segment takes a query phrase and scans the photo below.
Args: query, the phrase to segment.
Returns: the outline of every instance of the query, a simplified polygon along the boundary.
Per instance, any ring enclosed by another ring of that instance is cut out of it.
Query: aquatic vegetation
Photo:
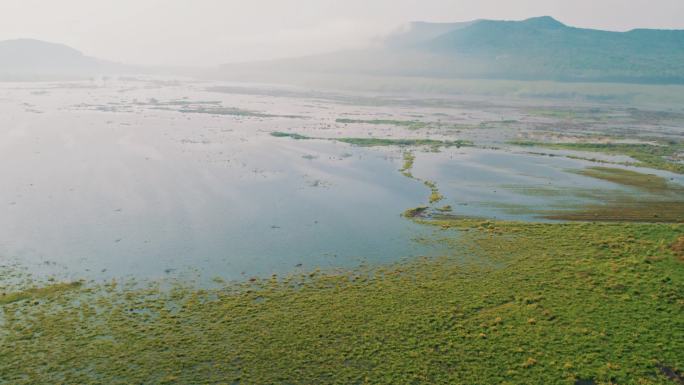
[[[336,273],[313,272],[305,275],[255,280],[214,289],[197,289],[180,285],[167,291],[154,286],[140,288],[89,284],[34,303],[29,299],[2,304],[3,329],[0,333],[0,379],[13,384],[68,383],[243,383],[379,383],[630,383],[669,384],[671,374],[680,377],[684,363],[684,266],[670,248],[684,233],[683,225],[611,224],[539,224],[470,220],[429,221],[441,235],[435,242],[451,245],[454,255],[362,270]]]
[[[404,162],[402,167],[400,170],[405,177],[413,178],[411,171],[413,167],[415,160],[415,156],[412,152],[407,151],[403,153],[403,158]]]
[[[591,177],[637,188],[649,193],[637,196],[629,195],[616,195],[608,193],[599,194],[596,196],[602,200],[603,204],[592,204],[568,210],[554,210],[544,213],[543,217],[548,219],[578,221],[610,221],[684,223],[684,187],[670,182],[659,176],[641,173],[629,170],[603,167],[591,167],[576,172]]]
[[[289,118],[294,119],[299,118],[303,118],[302,116],[294,115],[282,115],[265,113],[233,107],[207,107],[199,106],[201,107],[187,108],[180,108],[177,112],[186,113],[193,113],[217,115],[225,115],[243,117],[270,118]]]
[[[432,204],[440,201],[444,199],[444,196],[440,193],[438,188],[435,182],[429,181],[424,181],[424,183],[431,191],[431,196],[430,194],[429,200],[430,204]]]
[[[577,173],[583,175],[641,189],[654,192],[677,194],[684,193],[684,187],[671,183],[664,178],[656,175],[640,173],[635,171],[617,168],[601,167],[591,167],[577,171]]]
[[[457,147],[472,146],[472,142],[461,140],[447,141],[428,139],[400,139],[378,138],[338,138],[334,140],[354,145],[365,147],[390,146],[427,146],[439,148],[440,147]]]
[[[446,141],[427,139],[406,139],[360,138],[316,138],[294,133],[276,131],[271,133],[272,136],[279,137],[289,137],[295,139],[312,139],[331,140],[345,143],[362,147],[370,147],[393,146],[405,147],[414,146],[429,146],[430,148],[437,149],[441,147],[455,147],[472,146],[472,142],[460,140],[452,141]]]
[[[684,223],[684,200],[675,201],[639,200],[626,198],[622,198],[614,201],[610,201],[605,204],[590,204],[579,208],[568,210],[550,210],[542,214],[542,217],[549,219],[568,221],[588,221],[611,222],[640,222],[663,223]]]
[[[570,172],[630,187],[630,189],[599,189],[557,188],[545,186],[505,185],[503,187],[521,194],[535,196],[568,197],[548,210],[533,206],[506,202],[491,202],[486,205],[504,210],[508,213],[534,216],[547,219],[569,221],[635,222],[670,223],[680,223],[684,221],[684,187],[660,176],[626,169],[605,167],[591,167],[578,170],[567,170]]]
[[[510,124],[518,121],[485,121],[474,124],[466,124],[441,121],[442,120],[432,121],[404,120],[378,119],[367,120],[359,119],[354,119],[340,118],[342,119],[336,119],[336,123],[351,124],[387,125],[389,125],[406,128],[410,130],[417,130],[427,128],[451,130],[472,129],[490,128],[498,124]]]
[[[445,213],[447,212],[451,212],[453,210],[452,207],[453,206],[447,205],[440,207],[436,209],[437,211]]]
[[[199,106],[211,106],[211,108],[221,108],[222,101],[216,100],[191,100],[187,98],[181,99],[173,99],[169,100],[161,101],[155,98],[149,98],[146,100],[140,100],[134,99],[132,104],[136,105],[145,106],[154,106],[158,107],[167,106],[179,106],[188,109],[195,108]]]
[[[397,120],[381,119],[363,120],[355,119],[339,118],[335,120],[337,123],[348,124],[360,124],[383,125],[390,125],[402,127],[413,130],[421,129],[429,126],[427,122],[412,120]]]
[[[275,131],[277,132],[271,132],[270,136],[279,137],[287,137],[298,140],[302,140],[315,139],[310,137],[295,133],[291,133],[285,132]]]
[[[444,197],[438,190],[434,189],[433,191],[432,189],[429,199],[430,204],[436,203],[444,199]]]
[[[637,160],[636,166],[658,169],[677,173],[684,174],[684,163],[680,162],[684,151],[684,144],[680,142],[665,142],[657,144],[631,143],[552,143],[525,141],[514,141],[510,144],[521,146],[535,146],[556,149],[599,152],[614,155],[625,155]]]
[[[403,153],[404,164],[400,170],[404,176],[418,181],[422,181],[424,185],[430,189],[431,193],[429,197],[429,202],[431,205],[444,199],[444,197],[439,191],[438,187],[435,182],[429,181],[425,181],[421,179],[414,176],[411,171],[414,165],[415,161],[415,155],[411,152],[407,151]],[[403,216],[411,217],[415,216],[415,213],[409,213],[405,212]]]
[[[551,197],[571,195],[578,190],[562,189],[551,186],[545,186],[522,184],[505,184],[500,187],[522,194],[530,196]]]
[[[430,207],[426,206],[420,206],[418,207],[406,209],[402,214],[403,217],[410,218],[422,217],[425,213],[426,214]]]

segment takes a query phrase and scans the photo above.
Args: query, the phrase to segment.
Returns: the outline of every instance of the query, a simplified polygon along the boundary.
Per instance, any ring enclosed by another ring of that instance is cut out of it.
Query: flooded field
[[[604,205],[617,197],[639,205],[647,200],[664,201],[681,211],[683,175],[676,172],[682,154],[675,149],[664,167],[652,167],[628,153],[588,151],[582,148],[544,148],[544,142],[565,143],[608,140],[629,145],[682,137],[684,112],[659,112],[568,102],[540,107],[518,101],[485,102],[457,97],[411,98],[388,95],[317,92],[292,88],[135,79],[120,79],[94,82],[2,84],[0,88],[0,170],[4,176],[0,196],[0,264],[18,266],[35,275],[84,279],[187,277],[207,281],[217,277],[228,280],[276,274],[391,262],[418,256],[452,253],[429,242],[435,230],[400,216],[407,209],[425,206],[427,213],[445,215],[522,221],[553,221],[559,213],[593,205]],[[671,186],[667,191],[654,191],[581,171],[602,166],[656,175]]]

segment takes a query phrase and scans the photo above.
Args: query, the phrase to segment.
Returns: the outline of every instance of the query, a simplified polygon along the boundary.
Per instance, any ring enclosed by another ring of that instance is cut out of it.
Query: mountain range
[[[90,57],[75,49],[65,45],[32,39],[15,39],[11,40],[0,41],[0,81],[49,80],[70,80],[83,79],[99,75],[136,72],[139,68]]]
[[[416,22],[369,48],[364,49],[261,62],[223,65],[210,70],[197,71],[198,76],[215,79],[246,80],[254,81],[267,80],[276,73],[286,77],[300,74],[394,76],[440,78],[537,80],[549,80],[573,82],[608,82],[684,84],[684,30],[637,29],[625,32],[618,32],[578,28],[568,26],[551,17],[545,16],[519,21],[478,20],[458,23],[438,23]],[[110,72],[130,72],[136,67],[128,67],[92,58],[66,46],[32,40],[0,41],[0,79],[19,78],[34,75],[41,77],[60,76],[87,76]]]
[[[656,30],[638,29],[625,32],[615,32],[569,27],[550,17],[540,17],[519,22],[482,20],[463,28],[458,28],[412,46],[417,50],[455,58],[463,61],[464,65],[454,67],[450,73],[474,76],[513,78],[542,78],[558,80],[600,80],[654,82],[682,82],[684,78],[684,30]],[[469,68],[466,63],[473,63]]]
[[[391,35],[380,44],[368,49],[249,64],[248,68],[237,65],[225,65],[222,69],[223,74],[263,71],[283,71],[293,73],[362,74],[366,75],[409,76],[440,78],[535,80],[548,80],[578,82],[610,82],[684,84],[684,30],[665,30],[637,29],[626,32],[616,32],[570,27],[549,16],[517,21],[478,20],[464,23],[413,23],[405,30]]]

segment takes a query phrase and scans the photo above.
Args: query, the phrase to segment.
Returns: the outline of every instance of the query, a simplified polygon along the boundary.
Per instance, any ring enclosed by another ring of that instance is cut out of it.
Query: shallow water
[[[446,253],[414,238],[431,237],[432,231],[399,216],[405,209],[425,204],[430,191],[421,183],[400,174],[402,150],[395,148],[361,148],[326,140],[297,140],[269,136],[272,131],[298,132],[317,137],[366,136],[421,137],[426,134],[386,125],[335,124],[335,118],[346,116],[408,118],[450,111],[448,107],[364,106],[307,98],[272,97],[262,94],[246,95],[209,92],[206,84],[141,82],[107,84],[77,83],[66,85],[44,84],[17,85],[5,84],[0,87],[0,171],[4,177],[0,193],[0,262],[17,262],[36,274],[93,278],[130,277],[153,278],[188,274],[208,278],[238,279],[248,276],[389,262],[408,257]],[[550,186],[555,190],[621,189],[617,185],[566,172],[591,165],[588,161],[546,157],[510,151],[454,147],[438,153],[417,152],[414,176],[435,181],[446,198],[442,203],[452,205],[456,214],[527,220],[537,219],[521,207],[550,208],[588,199],[541,191]],[[495,140],[494,131],[474,130],[467,139]],[[466,134],[459,132],[431,132],[437,137]],[[222,108],[229,113],[203,113],[212,108]],[[452,112],[461,123],[464,114]]]
[[[396,160],[384,153],[326,141],[299,142],[271,137],[262,127],[280,122],[241,121],[231,117],[220,119],[200,113],[189,116],[167,111],[103,112],[69,108],[46,108],[39,114],[5,106],[1,170],[4,180],[0,198],[5,210],[0,219],[0,253],[6,261],[17,260],[30,266],[30,271],[93,277],[129,276],[150,277],[194,271],[205,277],[219,276],[228,279],[321,267],[352,267],[364,262],[376,263],[430,253],[430,248],[411,240],[428,231],[400,217],[399,213],[421,201],[425,193],[423,186],[396,173]]]
[[[613,192],[617,194],[645,194],[614,183],[581,175],[573,172],[597,164],[587,161],[568,158],[539,156],[521,152],[503,150],[497,151],[474,148],[446,149],[439,153],[421,153],[417,155],[414,175],[422,179],[437,181],[441,192],[446,198],[439,204],[448,204],[454,208],[453,213],[459,215],[485,217],[508,220],[540,221],[540,211],[558,209],[566,209],[599,202]],[[667,176],[671,173],[658,173]]]

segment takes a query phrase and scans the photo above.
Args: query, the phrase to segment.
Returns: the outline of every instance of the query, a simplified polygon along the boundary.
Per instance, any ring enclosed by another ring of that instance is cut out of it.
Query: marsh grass
[[[224,107],[220,106],[206,107],[202,106],[191,108],[185,107],[178,110],[178,112],[216,115],[231,116],[253,118],[280,118],[299,119],[304,117],[296,115],[279,115],[260,112],[233,107]]]
[[[576,143],[551,143],[527,141],[514,141],[510,144],[522,146],[534,146],[557,149],[598,152],[613,155],[623,155],[631,157],[637,161],[636,166],[663,170],[681,174],[684,174],[684,164],[681,160],[684,153],[684,145],[680,142],[664,142],[656,144],[636,143],[590,143],[586,142]]]
[[[358,119],[338,118],[335,123],[350,124],[359,124],[382,125],[390,125],[394,126],[403,127],[412,130],[416,130],[428,127],[430,125],[426,122],[413,120],[398,120],[382,119],[362,120]]]
[[[271,132],[270,136],[281,138],[291,138],[297,140],[302,140],[315,139],[310,137],[303,135],[295,133],[292,133],[277,131],[273,132]]]
[[[336,141],[362,147],[383,147],[387,146],[408,147],[428,147],[432,149],[438,149],[442,147],[455,147],[459,148],[465,146],[472,146],[471,142],[462,140],[448,141],[425,139],[401,139],[379,138],[316,138],[294,133],[276,131],[271,133],[271,136],[284,138],[287,137],[300,140],[315,139]]]
[[[447,147],[455,147],[459,148],[465,146],[472,146],[472,142],[461,140],[447,141],[428,139],[400,139],[378,138],[336,138],[335,140],[346,143],[362,147],[394,146],[426,146],[434,148]]]
[[[666,368],[678,376],[684,366],[684,266],[670,247],[684,234],[683,225],[613,224],[537,224],[472,220],[428,221],[444,232],[439,242],[451,247],[455,256],[422,259],[366,270],[266,278],[215,289],[197,289],[181,285],[171,290],[90,284],[33,302],[36,291],[20,300],[2,304],[3,326],[0,336],[0,379],[12,384],[81,383],[127,384],[132,383],[228,383],[243,384],[266,383],[362,383],[385,384],[436,383],[520,383],[571,384],[579,382],[669,384],[671,380],[660,368]],[[457,255],[476,257],[470,263]]]
[[[671,183],[666,178],[651,174],[647,174],[625,169],[604,167],[591,167],[577,171],[577,173],[583,175],[604,180],[619,184],[657,193],[676,194],[684,194],[684,187]]]
[[[82,282],[76,281],[77,282],[57,283],[41,287],[30,287],[16,292],[0,293],[0,305],[5,305],[21,301],[31,300],[35,301],[48,299],[51,297],[58,296],[70,290],[76,290],[82,286]]]
[[[407,151],[403,153],[403,160],[404,162],[400,171],[405,176],[410,178],[414,178],[411,171],[414,165],[415,161],[415,155],[411,152]]]
[[[684,187],[671,182],[660,176],[622,169],[602,167],[591,167],[586,169],[575,171],[579,174],[635,188],[644,192],[638,196],[633,194],[611,194],[607,193],[595,194],[603,203],[586,205],[565,210],[554,210],[548,211],[542,216],[548,219],[578,221],[625,222],[684,223]]]
[[[547,219],[570,221],[622,222],[678,223],[684,223],[684,201],[637,200],[632,198],[624,198],[619,200],[610,201],[605,204],[592,204],[569,210],[547,210],[542,216]]]

